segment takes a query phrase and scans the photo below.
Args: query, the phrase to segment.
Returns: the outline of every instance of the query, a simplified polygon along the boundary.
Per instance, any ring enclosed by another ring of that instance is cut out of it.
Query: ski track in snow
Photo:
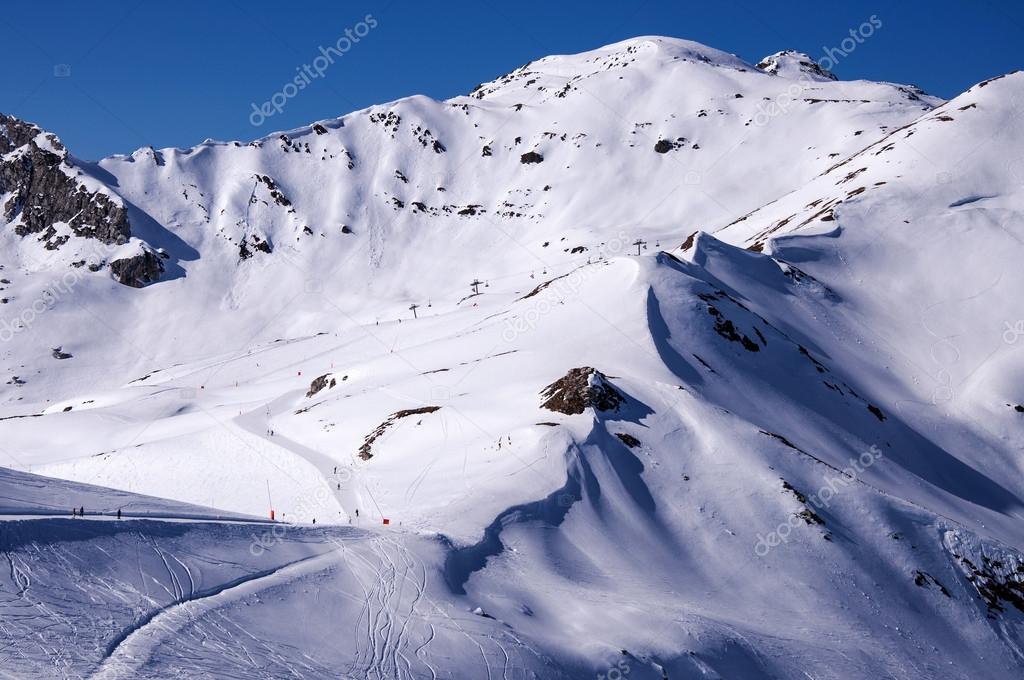
[[[349,479],[339,483],[342,488],[338,489],[337,475],[333,475],[333,468],[340,467],[337,460],[303,445],[279,433],[269,434],[274,416],[288,410],[296,395],[289,393],[234,418],[233,422],[246,432],[261,438],[269,444],[281,447],[305,460],[315,467],[322,477],[324,484],[345,515],[334,523],[352,523],[354,508],[359,508],[359,500],[355,490],[354,472],[348,471]]]
[[[175,635],[183,626],[190,625],[214,610],[273,586],[280,585],[327,568],[337,561],[337,549],[244,577],[204,592],[179,593],[176,601],[170,605],[152,612],[125,630],[108,645],[106,655],[99,667],[90,677],[95,680],[120,680],[134,677],[164,640]],[[178,583],[169,566],[173,582]]]
[[[176,647],[205,628],[204,644],[213,648],[229,643],[235,660],[262,669],[267,662],[295,677],[321,677],[319,665],[297,667],[295,658],[280,654],[233,621],[229,610],[269,589],[286,586],[326,571],[344,574],[357,590],[338,594],[360,605],[352,624],[354,655],[340,677],[373,680],[409,680],[446,678],[442,659],[433,659],[431,649],[438,637],[438,628],[465,640],[478,653],[482,676],[492,680],[512,678],[517,664],[506,643],[494,635],[471,631],[427,594],[427,567],[400,541],[385,535],[372,535],[360,540],[339,542],[333,550],[267,569],[197,592],[189,566],[151,540],[145,541],[166,570],[166,578],[158,579],[171,602],[142,616],[109,642],[102,662],[89,677],[94,680],[121,680],[142,675],[148,677],[166,663],[150,668],[154,656],[168,643]],[[197,631],[184,637],[185,629]]]

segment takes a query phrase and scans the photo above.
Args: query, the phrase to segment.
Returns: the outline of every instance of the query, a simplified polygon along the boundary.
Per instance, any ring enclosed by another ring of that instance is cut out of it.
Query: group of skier
[[[72,517],[84,517],[84,505],[77,508],[73,507],[72,510]],[[118,520],[122,519],[122,511],[119,507],[116,512],[116,517]]]

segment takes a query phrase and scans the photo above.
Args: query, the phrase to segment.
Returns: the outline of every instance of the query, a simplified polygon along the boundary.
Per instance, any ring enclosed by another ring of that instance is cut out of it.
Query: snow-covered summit
[[[784,50],[768,56],[761,60],[755,67],[767,73],[793,79],[805,78],[820,81],[833,81],[838,79],[835,75],[821,66],[805,53],[789,50]]]
[[[562,98],[585,83],[599,88],[613,81],[626,78],[641,79],[660,75],[669,76],[664,70],[678,63],[694,63],[711,67],[745,71],[755,70],[752,66],[734,55],[692,41],[656,36],[646,36],[618,42],[594,50],[572,55],[554,55],[530,62],[493,81],[479,85],[470,93],[472,97],[483,100],[509,102],[526,98],[545,100],[552,96]]]

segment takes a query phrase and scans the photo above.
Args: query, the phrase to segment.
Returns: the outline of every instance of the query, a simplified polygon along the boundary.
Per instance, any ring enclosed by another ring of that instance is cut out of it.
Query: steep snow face
[[[840,163],[796,192],[715,233],[721,238],[763,249],[829,284],[855,328],[857,345],[871,347],[850,357],[843,347],[844,363],[860,371],[878,374],[905,414],[939,437],[950,435],[944,444],[975,465],[999,470],[996,477],[1020,492],[1020,462],[1010,451],[1022,446],[1019,413],[1014,409],[1024,398],[1014,378],[1020,376],[1018,291],[1024,283],[1017,259],[1022,237],[1022,174],[1015,150],[1024,145],[1024,125],[1010,110],[1024,95],[1024,75],[1017,73],[983,83]],[[962,429],[949,433],[934,420],[961,422]],[[819,334],[825,329],[810,323],[805,332]]]
[[[665,38],[640,38],[579,55],[543,58],[447,103],[415,96],[246,144],[209,142],[191,149],[146,150],[79,167],[125,202],[133,238],[166,265],[142,290],[86,270],[30,318],[16,318],[0,355],[8,372],[0,444],[14,463],[58,477],[300,523],[353,524],[374,541],[342,564],[320,551],[296,570],[238,559],[290,604],[308,605],[307,582],[329,583],[378,604],[357,612],[333,595],[321,619],[366,622],[330,662],[357,675],[486,677],[479,665],[575,678],[629,671],[630,677],[892,677],[1003,678],[1021,674],[1023,501],[1020,285],[1020,74],[989,81],[944,104],[905,86],[814,77],[800,55],[780,52],[756,67],[708,47]],[[294,675],[316,677],[323,667],[298,663],[311,643],[257,622],[298,612],[242,590],[202,604],[187,640],[215,638],[229,649],[218,612],[289,649],[271,661],[251,648],[220,662],[240,676],[271,663]],[[152,628],[80,663],[157,675],[190,649]],[[1,274],[18,311],[64,270],[9,265]],[[161,599],[154,611],[178,631],[188,614]],[[222,542],[223,555],[246,550],[238,535],[181,539]],[[299,532],[283,552],[305,560],[311,538]],[[13,264],[31,245],[5,233]],[[64,536],[56,531],[43,542],[62,556]],[[381,593],[400,594],[390,619]]]
[[[618,254],[628,251],[623,242],[678,243],[698,229],[713,230],[781,196],[927,110],[934,102],[889,84],[821,82],[774,77],[717,50],[670,38],[641,38],[583,54],[542,60],[505,82],[443,103],[416,96],[245,144],[209,142],[190,149],[148,149],[77,167],[124,201],[133,238],[126,251],[73,257],[44,277],[10,261],[6,294],[18,311],[42,299],[47,313],[29,322],[12,313],[3,370],[25,384],[0,385],[6,399],[43,399],[74,394],[86,385],[116,386],[163,366],[208,355],[210,337],[233,339],[235,348],[280,337],[275,325],[298,335],[332,330],[348,322],[399,318],[413,303],[452,305],[469,293],[469,281],[479,278],[510,296],[527,291],[546,270],[560,275],[585,262],[614,237]],[[82,371],[86,361],[67,361],[31,375],[41,348],[62,346],[106,371]],[[54,277],[68,275],[67,264],[76,264],[73,295],[54,294]],[[103,263],[126,260],[112,269],[123,284],[148,287],[144,295],[117,289]],[[39,247],[9,233],[11,254]],[[108,339],[97,341],[96,320],[111,330]],[[325,299],[342,313],[324,315]],[[71,304],[71,298],[95,300],[88,305]],[[74,236],[65,248],[84,248]]]

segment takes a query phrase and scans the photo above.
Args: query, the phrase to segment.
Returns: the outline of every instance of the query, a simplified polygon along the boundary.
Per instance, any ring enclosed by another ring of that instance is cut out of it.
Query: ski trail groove
[[[94,673],[89,677],[93,680],[111,680],[134,677],[137,670],[141,668],[164,639],[192,621],[200,614],[210,611],[233,600],[326,568],[337,558],[337,549],[288,563],[270,569],[250,574],[199,592],[193,591],[192,595],[152,611],[122,631],[108,644],[104,658]]]

